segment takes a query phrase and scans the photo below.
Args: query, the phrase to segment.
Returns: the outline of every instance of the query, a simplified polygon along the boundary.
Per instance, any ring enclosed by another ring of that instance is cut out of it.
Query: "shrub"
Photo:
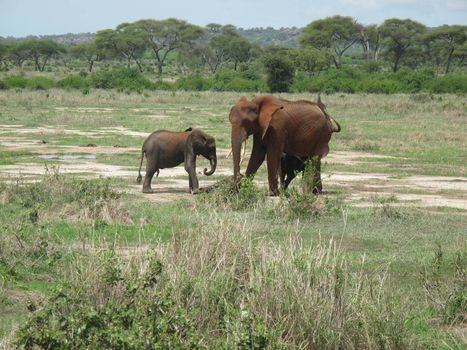
[[[199,75],[193,75],[191,76],[185,77],[178,80],[177,79],[176,88],[178,89],[188,91],[204,91],[212,89],[213,83],[212,79],[207,78]]]
[[[464,324],[467,320],[467,253],[464,251],[459,251],[453,256],[446,255],[441,246],[438,244],[432,261],[425,268],[421,273],[421,279],[422,285],[430,302],[446,324],[452,324],[457,323]],[[446,277],[454,275],[454,279]]]
[[[263,59],[265,68],[267,73],[267,84],[271,92],[288,92],[291,85],[292,85],[294,77],[294,71],[295,69],[292,61],[288,57],[283,55],[279,53],[280,54],[271,54],[265,55]]]
[[[91,84],[89,80],[88,80],[80,74],[78,75],[71,75],[57,82],[57,86],[62,88],[75,89],[80,89],[80,90],[89,88]]]
[[[361,83],[361,91],[371,93],[381,93],[388,94],[397,93],[403,91],[404,89],[403,85],[400,82],[386,78],[378,76],[368,77],[364,79]]]
[[[26,88],[27,84],[27,80],[25,77],[19,76],[9,76],[4,79],[4,82],[8,88]]]
[[[425,82],[425,88],[429,91],[433,93],[467,93],[467,74],[456,73],[458,74],[451,74],[441,77],[435,78],[430,81]]]
[[[150,89],[154,86],[148,79],[144,78],[138,70],[134,69],[116,69],[111,71],[100,71],[92,75],[91,79],[91,83],[92,87],[96,88],[107,89],[115,88],[122,89],[127,89],[131,91],[145,89]]]
[[[37,76],[39,77],[31,77],[27,82],[27,88],[35,90],[46,90],[55,86],[55,82],[49,78]]]
[[[430,81],[434,78],[434,72],[430,70],[423,70],[419,71],[410,69],[402,69],[395,73],[390,77],[402,84],[401,92],[418,92],[422,90],[423,85]]]
[[[199,196],[199,203],[203,206],[211,207],[213,205],[234,210],[243,210],[261,203],[265,200],[265,193],[256,186],[251,178],[243,177],[240,182],[235,184],[232,177],[220,181],[214,189],[214,190],[209,193]]]
[[[153,83],[152,84],[152,89],[157,90],[166,90],[170,91],[175,90],[175,84],[159,80]]]
[[[112,255],[104,261],[104,267],[97,281],[102,290],[95,295],[86,293],[87,288],[82,288],[82,284],[69,286],[57,291],[44,307],[32,306],[32,313],[30,317],[16,333],[16,346],[30,348],[38,347],[45,349],[55,348],[120,349],[162,349],[166,348],[187,349],[200,348],[200,341],[186,312],[173,302],[170,289],[159,287],[158,283],[162,268],[161,264],[153,258],[148,262],[148,266],[143,274],[134,271],[128,276],[122,276],[116,259],[112,259]]]

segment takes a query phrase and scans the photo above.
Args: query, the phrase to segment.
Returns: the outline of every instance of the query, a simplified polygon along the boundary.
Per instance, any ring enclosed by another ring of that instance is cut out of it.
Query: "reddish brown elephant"
[[[192,193],[198,193],[199,189],[199,184],[196,173],[196,156],[201,155],[210,161],[211,169],[204,169],[204,174],[209,176],[215,172],[217,163],[215,140],[213,137],[197,129],[190,128],[182,132],[175,132],[163,130],[156,131],[149,135],[142,146],[141,162],[138,174],[137,182],[141,183],[142,177],[140,172],[143,161],[144,155],[146,155],[147,163],[143,186],[143,193],[152,193],[151,182],[154,174],[159,174],[159,170],[161,169],[174,167],[184,162],[185,169],[189,175],[189,191]]]
[[[266,157],[267,162],[269,189],[271,195],[278,195],[278,179],[281,169],[281,157],[284,153],[288,155],[304,159],[316,156],[320,159],[328,154],[329,150],[328,144],[333,132],[340,132],[340,125],[326,112],[324,104],[319,99],[317,103],[305,100],[295,101],[290,101],[270,96],[259,96],[250,101],[243,97],[233,106],[230,112],[229,119],[232,125],[231,134],[234,173],[234,177],[238,178],[240,174],[240,162],[241,144],[248,136],[253,135],[253,147],[245,175],[250,176],[255,174]]]

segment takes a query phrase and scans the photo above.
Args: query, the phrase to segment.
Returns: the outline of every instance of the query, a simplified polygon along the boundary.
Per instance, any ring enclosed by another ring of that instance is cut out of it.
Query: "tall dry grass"
[[[286,240],[280,243],[254,233],[254,227],[240,216],[227,219],[220,216],[207,217],[201,213],[197,213],[200,224],[187,229],[174,226],[173,237],[168,243],[159,244],[152,253],[123,258],[118,253],[118,247],[114,247],[117,254],[104,259],[96,250],[91,251],[89,258],[72,263],[66,277],[76,287],[75,292],[98,306],[110,298],[117,301],[128,297],[122,291],[122,283],[108,284],[108,275],[129,276],[143,276],[154,261],[162,261],[162,273],[157,279],[158,290],[169,290],[174,303],[187,312],[191,319],[197,334],[201,334],[201,345],[211,348],[226,346],[230,348],[249,348],[248,344],[258,344],[257,348],[346,349],[399,349],[408,347],[409,342],[404,325],[407,309],[406,301],[391,293],[386,272],[369,272],[363,257],[358,269],[352,268],[335,240],[312,243],[303,241],[292,226],[289,231]]]

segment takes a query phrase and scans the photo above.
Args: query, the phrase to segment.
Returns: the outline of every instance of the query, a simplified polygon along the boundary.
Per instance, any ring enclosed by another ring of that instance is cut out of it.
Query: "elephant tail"
[[[341,127],[339,123],[333,118],[331,118],[331,126],[332,132],[336,132],[337,133],[341,131]],[[337,126],[337,128],[335,128],[332,122],[334,122]]]
[[[138,184],[141,184],[142,178],[141,171],[140,173],[144,157],[145,152],[143,148],[141,155],[141,158],[140,167],[139,167],[137,180],[136,180]]]

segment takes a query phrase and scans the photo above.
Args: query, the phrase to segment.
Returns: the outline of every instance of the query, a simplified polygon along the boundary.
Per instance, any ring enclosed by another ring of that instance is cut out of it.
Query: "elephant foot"
[[[322,188],[319,188],[315,186],[312,190],[312,193],[316,195],[321,194],[322,192]]]
[[[154,193],[153,189],[149,188],[143,188],[142,192],[146,194],[152,194]]]
[[[200,190],[199,189],[195,189],[190,191],[193,195],[195,195],[200,193]]]
[[[268,192],[268,196],[279,196],[280,194],[279,190],[277,189],[271,190],[271,188]]]

